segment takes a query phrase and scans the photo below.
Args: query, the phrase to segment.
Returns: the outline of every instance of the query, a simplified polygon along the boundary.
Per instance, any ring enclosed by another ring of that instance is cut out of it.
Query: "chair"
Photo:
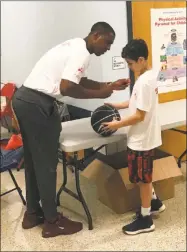
[[[5,104],[3,104],[1,103],[1,112],[0,117],[2,126],[6,128],[10,133],[12,130],[12,124],[13,114],[11,106],[11,101],[14,94],[16,90],[16,85],[12,83],[7,83],[2,87],[0,91],[1,101],[2,102],[3,101],[2,97],[6,98],[5,99]]]
[[[20,147],[16,149],[12,150],[5,150],[4,148],[7,144],[9,140],[10,139],[2,139],[1,142],[1,162],[0,173],[7,171],[8,171],[15,186],[16,187],[3,193],[0,196],[3,196],[15,190],[17,190],[18,193],[24,205],[26,205],[26,202],[22,194],[22,191],[17,182],[12,172],[13,167],[14,168],[18,168],[16,169],[19,170],[23,162],[23,153],[24,155],[23,147]]]
[[[19,171],[24,161],[24,157],[23,147],[18,148],[13,150],[7,150],[9,151],[4,150],[4,148],[7,144],[9,140],[10,139],[2,139],[0,140],[1,148],[1,162],[0,173],[7,171],[8,171],[10,175],[15,186],[16,187],[0,195],[1,196],[5,195],[15,190],[17,190],[22,201],[25,206],[26,202],[22,194],[22,191],[17,182],[12,172],[12,169],[16,168],[18,172]],[[3,118],[6,124],[1,125],[6,128],[11,132],[13,128],[13,127],[12,123],[14,122],[14,124],[15,130],[19,130],[13,109],[11,104],[12,98],[16,90],[16,85],[12,83],[7,83],[1,88],[0,93],[1,97],[5,97],[6,101],[5,102],[1,108],[1,116],[0,114],[1,122]],[[11,119],[11,124],[7,122],[7,117]]]

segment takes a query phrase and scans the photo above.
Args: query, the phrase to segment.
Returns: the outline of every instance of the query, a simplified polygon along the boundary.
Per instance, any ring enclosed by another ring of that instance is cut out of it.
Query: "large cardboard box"
[[[172,155],[178,158],[179,158],[182,153],[186,150],[186,147],[187,135],[184,133],[179,132],[171,130],[164,130],[166,131],[162,131],[162,144],[159,148],[159,149],[168,153],[170,153],[170,155]],[[177,129],[185,132],[187,131],[187,127],[186,125],[181,127],[175,128]],[[187,160],[187,155],[183,155],[185,156],[182,159],[182,161]],[[177,138],[177,142],[176,140],[174,145],[173,143],[173,139],[174,139]]]
[[[97,159],[88,165],[88,166],[81,174],[85,177],[93,181],[97,187],[98,199],[104,204],[110,208],[115,212],[119,214],[122,214],[128,211],[133,210],[140,207],[140,203],[139,188],[138,186],[130,183],[128,176],[128,168],[115,169],[109,165]],[[175,158],[172,156],[162,158],[154,161],[153,180],[155,191],[158,196],[161,200],[169,199],[174,197],[175,188],[174,179],[176,177],[182,176],[181,170],[177,166]]]

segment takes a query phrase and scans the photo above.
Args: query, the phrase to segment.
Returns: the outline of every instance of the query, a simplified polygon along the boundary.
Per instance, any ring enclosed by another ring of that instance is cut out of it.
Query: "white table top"
[[[127,131],[127,127],[122,128],[120,129],[110,137],[103,137],[94,132],[91,126],[90,122],[90,118],[85,118],[83,119],[75,120],[62,123],[62,130],[60,138],[61,149],[66,152],[74,152],[79,150],[91,148],[120,141],[123,138],[125,138]],[[176,101],[159,104],[161,126],[162,130],[165,130],[181,126],[186,125],[186,99],[181,100]],[[128,115],[128,109],[119,111],[122,117]]]

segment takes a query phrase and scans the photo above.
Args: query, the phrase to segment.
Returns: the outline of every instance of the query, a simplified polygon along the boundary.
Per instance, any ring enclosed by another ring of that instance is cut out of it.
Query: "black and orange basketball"
[[[107,137],[111,135],[117,131],[107,131],[107,132],[103,130],[103,126],[102,123],[114,121],[112,120],[114,119],[119,121],[121,118],[119,112],[115,108],[110,105],[105,104],[97,108],[93,113],[91,117],[91,125],[94,131],[100,135],[104,137]]]

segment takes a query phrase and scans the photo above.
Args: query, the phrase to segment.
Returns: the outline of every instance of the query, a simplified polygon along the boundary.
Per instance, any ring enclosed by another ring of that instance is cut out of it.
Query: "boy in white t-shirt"
[[[158,213],[165,210],[164,204],[159,200],[155,194],[152,184],[153,161],[154,157],[154,149],[162,144],[161,135],[161,128],[158,115],[158,99],[157,78],[157,74],[148,67],[148,47],[144,40],[140,39],[132,39],[123,49],[122,56],[126,61],[129,67],[138,77],[135,83],[130,100],[122,103],[112,104],[115,108],[120,109],[129,108],[130,113],[130,117],[123,118],[119,121],[115,121],[108,123],[104,123],[104,130],[115,130],[125,126],[129,126],[127,141],[128,160],[129,178],[132,183],[138,183],[140,187],[140,194],[142,206],[141,211],[137,215],[133,222],[123,227],[123,232],[127,234],[135,234],[152,231],[156,228],[151,217],[151,213]]]

